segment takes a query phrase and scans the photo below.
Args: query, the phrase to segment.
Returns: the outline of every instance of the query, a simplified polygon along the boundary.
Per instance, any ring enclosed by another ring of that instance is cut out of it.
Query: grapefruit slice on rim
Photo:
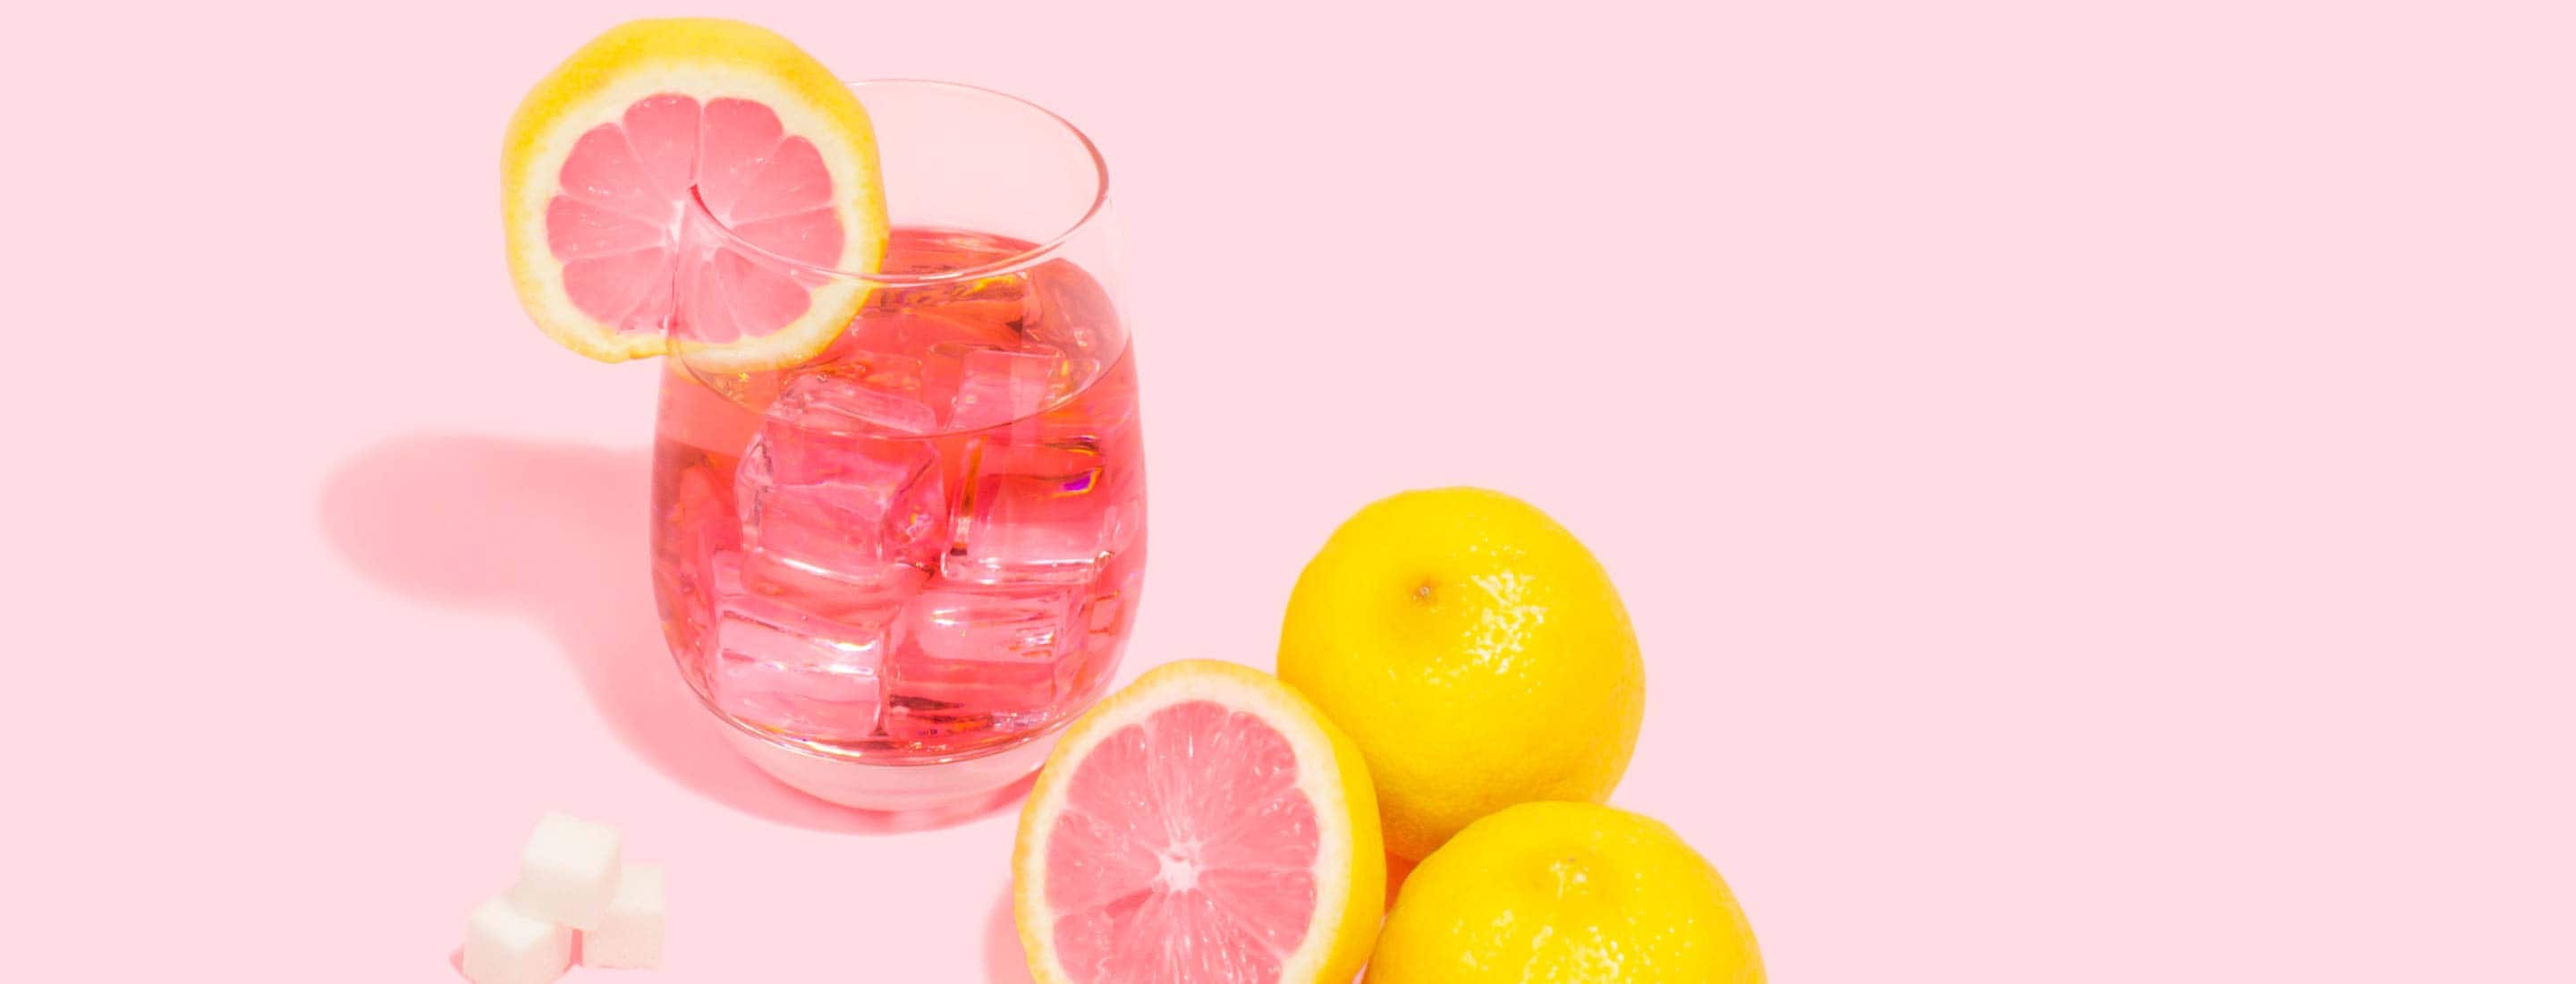
[[[799,364],[829,345],[865,301],[866,283],[820,271],[874,272],[886,246],[887,228],[873,133],[861,103],[829,71],[779,35],[749,24],[717,19],[654,19],[620,24],[582,47],[531,90],[510,122],[503,153],[504,213],[512,274],[523,305],[539,326],[563,345],[604,362],[680,352],[693,364],[719,371],[746,371]]]
[[[1014,860],[1016,919],[1033,976],[1043,984],[1347,984],[1366,958],[1382,913],[1384,864],[1374,792],[1358,749],[1301,696],[1272,676],[1227,662],[1183,661],[1154,669],[1080,718],[1062,737],[1024,806]]]

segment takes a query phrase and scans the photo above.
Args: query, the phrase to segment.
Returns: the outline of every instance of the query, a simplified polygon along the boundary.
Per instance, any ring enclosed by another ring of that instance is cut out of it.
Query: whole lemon
[[[1634,749],[1644,703],[1643,665],[1628,616],[1604,568],[1568,531],[1533,506],[1501,493],[1468,487],[1404,492],[1366,506],[1342,525],[1304,569],[1292,593],[1282,632],[1277,670],[1356,741],[1376,782],[1387,848],[1401,858],[1420,859],[1468,824],[1505,807],[1534,800],[1602,801],[1619,781]]]
[[[1478,984],[1482,982],[1617,982],[1623,984],[1760,984],[1766,977],[1753,933],[1730,889],[1715,869],[1661,822],[1590,803],[1529,803],[1507,809],[1472,824],[1427,859],[1408,877],[1382,930],[1365,979],[1366,984]]]

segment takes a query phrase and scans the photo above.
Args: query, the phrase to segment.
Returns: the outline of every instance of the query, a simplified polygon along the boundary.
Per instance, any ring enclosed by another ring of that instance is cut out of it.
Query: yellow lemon
[[[1766,978],[1753,933],[1730,889],[1716,870],[1663,824],[1641,816],[1589,803],[1530,803],[1513,807],[1473,823],[1425,861],[1407,879],[1383,929],[1365,984],[1573,984],[1578,981],[1631,984],[1757,984]]]
[[[1603,567],[1568,531],[1525,501],[1482,489],[1452,488],[1402,493],[1371,504],[1343,524],[1302,572],[1288,605],[1278,659],[1279,676],[1312,698],[1358,744],[1375,779],[1388,850],[1401,857],[1419,860],[1469,823],[1507,806],[1533,800],[1602,801],[1622,777],[1638,734],[1644,699],[1643,663],[1625,610]]]

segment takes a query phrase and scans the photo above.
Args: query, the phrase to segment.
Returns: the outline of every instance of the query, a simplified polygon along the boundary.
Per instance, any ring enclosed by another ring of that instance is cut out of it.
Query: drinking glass
[[[1104,164],[1087,137],[1060,117],[1011,96],[968,86],[919,80],[854,83],[875,127],[892,233],[879,271],[822,270],[780,258],[697,203],[687,218],[693,243],[720,245],[726,261],[760,264],[808,289],[851,285],[867,291],[862,310],[822,354],[785,370],[727,371],[678,349],[662,376],[653,475],[653,575],[665,636],[684,679],[751,761],[795,787],[834,802],[874,809],[912,809],[987,794],[1040,765],[1054,733],[1102,694],[1136,616],[1145,552],[1144,478],[1133,353],[1114,303],[1117,270]],[[682,281],[674,284],[674,316],[705,334],[741,305],[773,302]]]

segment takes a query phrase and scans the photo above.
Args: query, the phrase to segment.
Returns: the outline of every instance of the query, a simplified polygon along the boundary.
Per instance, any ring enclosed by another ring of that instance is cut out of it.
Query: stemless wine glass
[[[865,305],[829,349],[800,366],[764,372],[723,371],[679,348],[662,379],[653,477],[653,580],[666,636],[683,676],[751,761],[794,786],[836,803],[907,810],[975,796],[1011,784],[1039,765],[1056,730],[1099,698],[1135,617],[1145,550],[1144,480],[1134,370],[1126,332],[1112,302],[1116,274],[1104,165],[1088,138],[1060,117],[1013,97],[965,85],[877,80],[852,85],[875,125],[892,234],[880,271],[856,272],[805,267],[761,248],[762,236],[695,203],[689,240],[726,262],[758,264],[777,276],[727,279],[867,290]],[[735,287],[674,284],[675,324],[709,332],[745,304],[774,303]]]

